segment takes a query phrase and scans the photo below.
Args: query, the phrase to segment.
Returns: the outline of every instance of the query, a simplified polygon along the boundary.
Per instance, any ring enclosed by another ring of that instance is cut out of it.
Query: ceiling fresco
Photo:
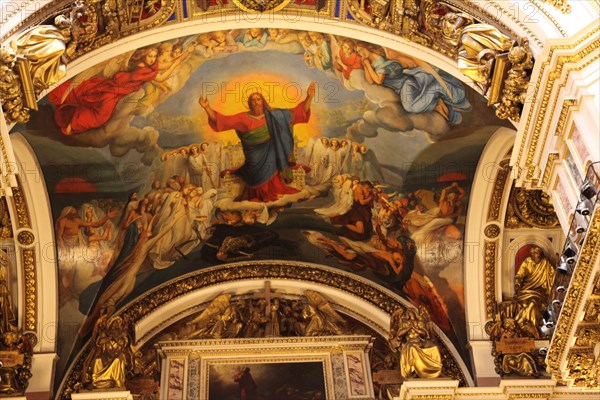
[[[427,307],[435,322],[467,361],[463,282],[463,235],[473,176],[484,145],[502,123],[479,95],[448,73],[403,53],[372,44],[316,32],[253,28],[246,30],[219,31],[170,40],[116,56],[89,69],[54,89],[40,104],[28,125],[17,126],[33,147],[43,169],[53,211],[58,252],[60,304],[59,352],[63,371],[70,356],[90,333],[99,315],[112,314],[135,297],[171,279],[208,266],[244,260],[284,259],[318,263],[357,274],[388,288],[415,305]]]

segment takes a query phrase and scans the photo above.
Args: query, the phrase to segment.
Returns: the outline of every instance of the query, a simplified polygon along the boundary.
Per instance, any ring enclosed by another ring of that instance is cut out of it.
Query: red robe
[[[307,123],[310,117],[310,111],[305,111],[303,101],[292,109],[279,109],[289,117],[289,125],[280,127],[279,132],[270,132],[267,127],[266,118],[259,119],[251,118],[247,112],[227,116],[216,112],[216,121],[209,120],[209,124],[214,131],[219,132],[234,129],[242,144],[245,158],[245,164],[234,172],[245,181],[246,185],[243,192],[236,200],[246,200],[258,202],[276,201],[281,195],[298,193],[298,190],[286,184],[281,173],[295,164],[293,157],[293,137],[291,126],[298,123]]]
[[[339,54],[340,62],[347,66],[347,69],[344,69],[340,66],[336,64],[335,67],[338,71],[341,71],[345,79],[348,80],[352,71],[356,69],[365,69],[362,63],[361,58],[358,54],[354,52],[348,57],[345,56],[343,50],[340,49]]]
[[[122,98],[141,89],[143,84],[156,78],[157,72],[157,62],[150,66],[139,67],[131,71],[124,71],[116,73],[112,79],[108,79],[101,77],[93,77],[84,81],[77,86],[71,89],[72,81],[67,81],[51,92],[48,96],[49,101],[56,105],[54,117],[56,123],[64,134],[72,135],[102,126],[110,119],[116,106]],[[61,102],[63,95],[70,90],[65,99]],[[69,133],[65,132],[70,124],[71,128]]]

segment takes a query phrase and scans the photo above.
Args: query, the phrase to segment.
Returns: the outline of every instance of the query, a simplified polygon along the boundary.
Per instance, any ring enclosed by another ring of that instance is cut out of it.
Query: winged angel
[[[128,121],[130,116],[145,114],[148,110],[149,103],[143,98],[149,94],[141,90],[149,82],[166,92],[170,91],[170,87],[165,83],[171,76],[175,69],[195,47],[189,46],[184,55],[173,59],[171,52],[159,53],[158,47],[145,47],[131,52],[125,53],[80,74],[74,79],[64,82],[48,96],[49,101],[55,105],[54,118],[62,133],[66,135],[73,135],[103,126],[110,120],[120,120],[123,116]],[[131,95],[135,97],[134,101],[122,102],[124,98]]]
[[[405,310],[400,308],[393,313],[390,322],[390,346],[395,352],[399,352],[399,356],[400,372],[403,378],[407,379],[415,375],[421,378],[436,378],[441,374],[443,365],[442,366],[441,355],[439,347],[431,344],[432,340],[431,333],[433,326],[428,312],[423,306],[419,306],[418,311],[413,308]]]
[[[225,338],[234,338],[238,336],[243,326],[239,313],[231,301],[231,294],[221,294],[214,299],[202,313],[191,321],[187,323],[187,326],[192,328],[192,332],[185,337],[191,339],[206,338],[218,339]]]
[[[345,322],[343,318],[336,312],[328,301],[318,292],[307,289],[304,293],[308,303],[303,306],[302,315],[306,323],[304,330],[304,336],[315,336],[338,335],[342,335],[344,330]]]

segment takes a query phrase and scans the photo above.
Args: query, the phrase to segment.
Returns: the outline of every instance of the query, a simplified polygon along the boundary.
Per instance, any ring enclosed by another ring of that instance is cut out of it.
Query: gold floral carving
[[[506,228],[535,228],[548,229],[553,228],[558,226],[559,222],[552,205],[550,202],[550,197],[541,190],[529,190],[521,188],[513,187],[510,194],[505,223]]]
[[[492,318],[496,303],[495,282],[496,281],[495,276],[497,253],[496,255],[496,242],[486,242],[484,252],[484,266],[485,270],[484,277],[485,297],[486,315],[487,318]]]
[[[365,280],[355,278],[347,275],[343,272],[320,268],[312,264],[285,262],[256,262],[231,264],[198,271],[190,275],[176,279],[167,284],[153,290],[140,297],[120,311],[118,315],[131,320],[140,320],[152,312],[157,308],[199,288],[215,286],[223,283],[249,279],[264,280],[273,279],[296,280],[311,282],[338,288],[352,295],[359,297],[391,315],[396,309],[405,307],[402,303],[385,291]],[[73,367],[65,378],[59,392],[58,400],[66,400],[70,394],[80,386],[83,359],[89,354],[92,347],[88,344],[73,363]],[[446,375],[459,381],[461,386],[467,386],[467,380],[458,362],[454,359],[450,350],[442,341],[438,340],[444,363],[444,370]]]
[[[499,165],[499,169],[495,179],[494,184],[493,191],[489,206],[488,211],[487,221],[493,221],[499,219],[500,212],[500,208],[503,196],[505,186],[510,170],[509,164],[509,160],[502,160]]]
[[[584,245],[580,252],[579,258],[573,273],[569,287],[555,330],[546,360],[548,372],[552,373],[555,379],[564,379],[563,372],[561,369],[562,360],[567,356],[568,346],[574,334],[575,324],[579,322],[580,315],[585,301],[584,294],[589,283],[592,278],[592,274],[595,265],[598,261],[598,257],[600,253],[600,208],[596,208],[589,225],[588,231]]]
[[[36,327],[36,307],[37,303],[36,290],[35,257],[35,251],[32,249],[22,250],[22,259],[24,271],[25,285],[25,309],[23,325],[27,330],[35,331]]]
[[[27,206],[25,199],[23,195],[22,188],[20,182],[17,177],[18,186],[12,189],[13,193],[13,200],[15,205],[17,217],[17,228],[26,227],[31,227],[31,223]]]

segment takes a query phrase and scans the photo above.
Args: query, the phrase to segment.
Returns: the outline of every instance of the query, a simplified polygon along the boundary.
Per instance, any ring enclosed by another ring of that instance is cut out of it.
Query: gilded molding
[[[546,165],[543,176],[541,180],[541,186],[542,188],[546,188],[555,162],[559,157],[559,153],[549,153],[547,158]]]
[[[560,11],[564,14],[569,14],[571,11],[571,7],[567,2],[567,0],[539,0],[544,3],[549,4]]]
[[[566,63],[574,63],[578,62],[600,46],[600,39],[596,39],[576,54],[565,56],[557,56],[557,64],[551,67],[550,60],[553,60],[554,53],[563,50],[571,50],[582,44],[600,31],[600,28],[595,28],[572,44],[551,46],[546,60],[542,63],[538,78],[534,85],[531,101],[532,104],[541,104],[537,113],[534,107],[531,108],[526,120],[524,127],[524,131],[527,137],[531,137],[531,142],[527,144],[527,140],[522,140],[520,145],[516,164],[520,164],[527,145],[528,149],[524,167],[528,172],[528,177],[533,175],[532,169],[534,166],[532,165],[536,150],[544,118],[535,118],[535,126],[531,129],[532,122],[534,115],[547,115],[551,92],[554,90],[554,82],[561,76],[563,68]],[[545,85],[544,91],[540,88],[545,77],[546,68],[553,68]],[[598,58],[598,56],[594,56],[592,61]],[[519,170],[519,177],[521,174],[521,170]]]
[[[21,184],[17,177],[17,187],[12,188],[13,194],[13,200],[16,208],[17,224],[17,228],[26,227],[31,227],[31,223],[28,210],[27,204],[23,195]]]
[[[495,290],[496,276],[496,261],[497,257],[496,250],[496,243],[487,241],[485,242],[484,257],[484,277],[485,299],[486,318],[491,318],[493,315],[496,303],[496,294]]]
[[[499,220],[501,203],[504,193],[505,184],[510,172],[509,160],[502,160],[499,164],[499,169],[495,179],[494,184],[492,195],[488,209],[487,221],[495,221]]]
[[[580,252],[579,258],[574,270],[566,297],[559,317],[546,360],[548,373],[552,373],[555,379],[564,379],[563,372],[561,368],[562,361],[567,355],[568,347],[575,329],[575,324],[578,323],[580,314],[585,301],[584,296],[585,289],[592,278],[592,273],[600,252],[600,207],[597,207],[590,222],[584,245]]]
[[[579,106],[579,101],[575,99],[564,99],[563,103],[559,117],[554,134],[556,136],[563,136],[566,122],[569,112],[571,108]]]
[[[23,318],[23,325],[26,330],[35,331],[36,327],[36,308],[37,304],[36,287],[35,258],[35,251],[32,249],[23,249],[21,255],[23,265],[23,269],[25,285],[25,310]]]

